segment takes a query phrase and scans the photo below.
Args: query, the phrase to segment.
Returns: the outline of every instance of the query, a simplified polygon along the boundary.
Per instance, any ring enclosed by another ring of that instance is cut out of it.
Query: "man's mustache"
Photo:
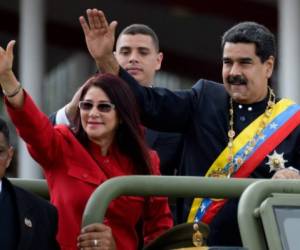
[[[227,78],[227,82],[232,85],[246,85],[247,83],[247,79],[240,75],[236,75],[234,76],[228,76]]]

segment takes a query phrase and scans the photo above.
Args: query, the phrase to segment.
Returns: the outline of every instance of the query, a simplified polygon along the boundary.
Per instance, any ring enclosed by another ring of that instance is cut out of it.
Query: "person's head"
[[[160,51],[159,46],[159,41],[157,36],[153,30],[149,26],[142,24],[132,24],[124,29],[120,34],[118,38],[116,43],[116,47],[115,56],[119,64],[141,84],[145,86],[150,86],[153,82],[155,75],[156,71],[160,69],[163,57],[163,55]]]
[[[137,108],[135,97],[125,82],[120,78],[110,74],[96,74],[86,82],[80,97],[79,108],[77,114],[80,122],[75,133],[80,142],[88,148],[89,140],[101,146],[105,142],[110,142],[110,145],[114,143],[119,149],[123,153],[129,157],[135,164],[137,173],[143,174],[150,173],[150,168],[149,157],[146,145],[144,141],[144,132],[140,124],[139,115]]]
[[[234,26],[224,33],[222,38],[223,60],[223,66],[222,75],[224,85],[227,91],[236,102],[249,104],[260,101],[266,97],[269,81],[272,75],[276,54],[276,48],[274,35],[264,26],[254,22],[243,22]]]
[[[14,152],[13,148],[10,144],[9,129],[7,124],[1,117],[0,119],[0,180],[5,174],[6,170],[9,166],[13,156]]]

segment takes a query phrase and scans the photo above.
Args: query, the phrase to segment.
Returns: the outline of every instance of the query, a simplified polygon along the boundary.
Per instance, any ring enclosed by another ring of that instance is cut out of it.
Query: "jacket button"
[[[84,173],[82,176],[83,178],[87,178],[88,176],[88,174]]]

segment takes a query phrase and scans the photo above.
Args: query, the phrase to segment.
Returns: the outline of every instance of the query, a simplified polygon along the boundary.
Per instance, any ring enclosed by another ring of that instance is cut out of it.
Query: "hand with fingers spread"
[[[86,226],[82,229],[81,233],[78,237],[78,245],[77,243],[78,248],[83,250],[96,249],[115,250],[116,248],[115,242],[112,233],[111,228],[103,224],[97,223]]]
[[[3,93],[8,99],[8,100],[12,106],[17,107],[18,107],[22,106],[23,102],[23,92],[20,84],[17,80],[12,70],[13,64],[13,50],[15,43],[14,39],[7,44],[6,50],[1,47],[0,48],[0,82],[2,89]]]
[[[86,11],[87,15],[87,21],[84,16],[80,16],[79,20],[84,33],[87,46],[89,52],[96,62],[99,69],[104,72],[109,73],[118,74],[119,66],[113,55],[113,49],[115,38],[115,30],[117,25],[117,21],[113,21],[109,25],[104,14],[101,10],[95,9],[89,9]]]
[[[7,44],[6,50],[1,47],[0,48],[0,78],[1,80],[3,76],[4,77],[12,71],[13,59],[13,48],[15,43],[14,39]]]
[[[66,115],[69,121],[72,125],[75,125],[76,121],[76,116],[79,103],[83,88],[87,85],[85,84],[83,84],[76,92],[73,97],[71,101],[65,106],[65,109]]]

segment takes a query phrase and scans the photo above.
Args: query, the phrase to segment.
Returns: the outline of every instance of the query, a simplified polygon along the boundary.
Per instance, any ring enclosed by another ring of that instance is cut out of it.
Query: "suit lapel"
[[[154,148],[153,147],[158,136],[158,132],[151,129],[148,129],[147,127],[146,132],[146,139],[147,143],[150,148]]]
[[[32,204],[31,204],[26,200],[18,189],[14,187],[14,189],[16,196],[17,209],[19,214],[20,236],[20,243],[18,249],[19,250],[29,250],[32,243],[32,240],[36,224],[34,213],[34,208]]]

